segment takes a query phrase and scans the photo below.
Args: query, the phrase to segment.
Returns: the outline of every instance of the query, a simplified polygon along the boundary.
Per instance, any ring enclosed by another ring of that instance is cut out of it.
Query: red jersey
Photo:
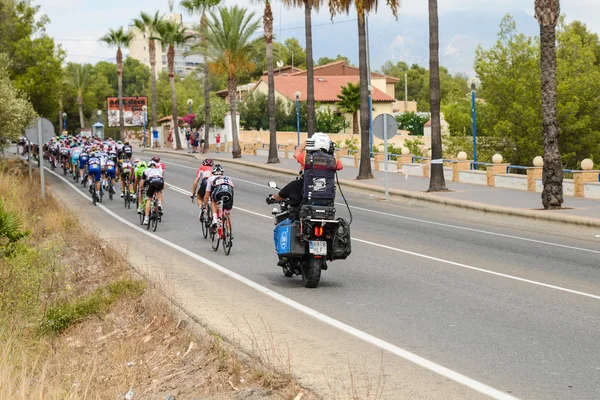
[[[159,162],[157,163],[156,164],[156,168],[160,169],[163,173],[165,172],[166,168],[165,164],[160,162]]]
[[[197,171],[196,177],[198,177],[202,179],[208,178],[212,176],[212,167],[210,166],[201,166]]]

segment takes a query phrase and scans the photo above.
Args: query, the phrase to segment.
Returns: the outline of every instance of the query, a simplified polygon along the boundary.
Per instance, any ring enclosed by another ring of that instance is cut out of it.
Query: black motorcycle
[[[279,257],[279,265],[283,268],[283,272],[286,277],[301,275],[306,288],[314,288],[318,286],[322,270],[328,270],[327,261],[346,259],[351,252],[350,222],[342,218],[335,218],[336,211],[334,206],[302,205],[297,209],[290,207],[288,200],[279,202],[271,197],[266,201],[270,204],[278,203],[280,207],[273,210],[275,227],[274,232],[274,239],[277,253]],[[276,182],[269,182],[269,187],[278,189]]]

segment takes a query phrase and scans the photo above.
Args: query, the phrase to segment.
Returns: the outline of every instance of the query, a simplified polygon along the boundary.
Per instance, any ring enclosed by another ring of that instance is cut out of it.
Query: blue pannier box
[[[294,223],[287,219],[277,224],[274,230],[274,241],[277,254],[283,256],[303,255],[305,251],[305,246],[299,243],[298,239],[299,229],[298,222]]]

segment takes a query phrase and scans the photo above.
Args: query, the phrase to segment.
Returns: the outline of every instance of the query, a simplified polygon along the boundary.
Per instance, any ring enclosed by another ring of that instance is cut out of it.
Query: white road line
[[[432,225],[445,227],[460,230],[483,234],[512,239],[525,241],[545,245],[585,252],[596,254],[600,254],[600,251],[573,246],[533,239],[511,235],[465,227],[442,223],[410,217],[394,214],[358,207],[354,206],[350,206],[350,208],[365,212],[417,222]],[[262,187],[269,188],[268,186],[245,180],[234,178],[238,181]],[[170,162],[166,163],[179,166],[184,168],[195,169],[187,166]],[[345,206],[345,203],[336,202],[337,205]]]
[[[588,293],[549,284],[515,276],[471,266],[464,264],[427,255],[380,244],[352,237],[352,240],[377,247],[418,257],[463,268],[498,276],[509,279],[531,284],[582,296],[598,300],[600,300],[600,296]],[[272,216],[261,214],[234,206],[235,209],[255,215],[265,218],[272,219]],[[190,196],[192,192],[188,192],[183,189],[167,184],[170,187],[179,192]]]
[[[120,222],[139,232],[152,238],[240,282],[272,298],[322,322],[384,350],[473,390],[498,400],[516,400],[517,398],[482,383],[436,363],[373,336],[319,312],[269,289],[222,266],[146,230],[124,219],[101,204],[97,203],[99,208]],[[80,190],[65,178],[44,167],[49,172],[62,180],[80,195],[91,202],[90,196]]]

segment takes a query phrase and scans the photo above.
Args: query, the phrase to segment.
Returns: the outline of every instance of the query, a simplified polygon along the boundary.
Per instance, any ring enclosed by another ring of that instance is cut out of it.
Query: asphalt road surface
[[[434,206],[384,202],[346,189],[346,197],[353,209],[353,253],[346,261],[330,262],[317,289],[304,289],[300,277],[285,278],[278,266],[273,243],[271,208],[264,200],[272,191],[265,184],[272,179],[284,184],[291,178],[259,170],[225,165],[236,186],[233,220],[234,245],[230,255],[212,251],[209,241],[202,238],[197,209],[191,202],[189,196],[199,160],[161,155],[166,164],[165,215],[155,234],[221,265],[263,286],[346,324],[512,396],[535,399],[600,399],[600,240],[592,230],[501,218],[488,218],[475,213]],[[133,209],[127,211],[118,197],[111,203],[106,196],[103,204],[121,217],[139,225],[139,218]],[[341,202],[337,207],[339,216],[348,214]]]

